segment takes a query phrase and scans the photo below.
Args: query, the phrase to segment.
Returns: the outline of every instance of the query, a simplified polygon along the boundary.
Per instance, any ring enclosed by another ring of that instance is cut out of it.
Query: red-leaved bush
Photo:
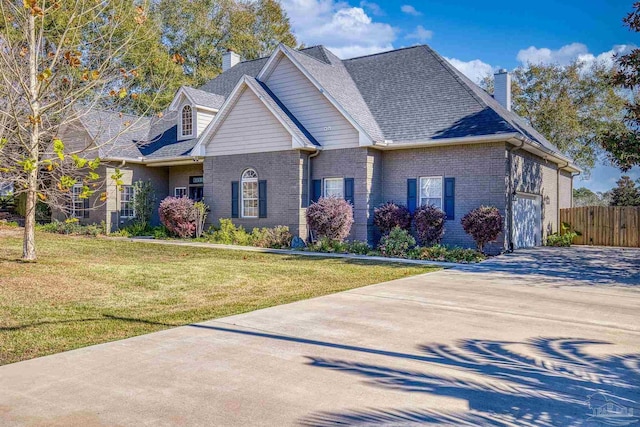
[[[195,231],[195,213],[193,200],[186,197],[179,198],[173,197],[167,197],[161,201],[159,208],[159,214],[162,224],[168,229],[171,234],[181,238],[191,237]]]
[[[392,202],[388,202],[374,209],[374,224],[383,235],[388,234],[393,228],[398,227],[405,230],[409,230],[411,226],[411,214],[405,206],[396,204]]]
[[[446,214],[440,209],[432,205],[423,205],[416,209],[413,218],[413,223],[417,238],[421,245],[426,246],[431,246],[440,242],[444,234],[444,229]]]
[[[342,241],[349,235],[353,221],[353,209],[351,204],[344,199],[332,197],[320,198],[317,203],[313,203],[307,208],[306,215],[307,224],[316,235],[319,238],[325,237],[331,240]]]
[[[478,250],[482,252],[483,248],[486,243],[495,241],[503,228],[503,219],[498,209],[492,206],[482,206],[469,212],[461,219],[461,223],[466,233],[470,235],[476,242]]]

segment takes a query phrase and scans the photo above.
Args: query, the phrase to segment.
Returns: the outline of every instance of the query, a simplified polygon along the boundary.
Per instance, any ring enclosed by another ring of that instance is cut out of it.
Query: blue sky
[[[431,46],[463,72],[475,81],[499,68],[512,69],[526,62],[551,62],[564,64],[578,58],[586,62],[596,60],[611,62],[612,54],[625,51],[640,44],[640,36],[627,30],[620,21],[631,9],[632,1],[538,0],[534,2],[447,0],[424,1],[366,0],[339,1],[333,0],[281,0],[291,19],[292,26],[300,41],[307,45],[324,44],[341,57],[346,58],[423,43]],[[600,165],[593,171],[589,180],[576,179],[575,187],[586,186],[595,191],[609,190],[622,173],[615,168]],[[634,168],[629,174],[635,179],[640,178],[640,168]]]

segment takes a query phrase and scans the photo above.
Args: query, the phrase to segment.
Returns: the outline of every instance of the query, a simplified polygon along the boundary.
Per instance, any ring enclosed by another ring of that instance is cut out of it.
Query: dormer
[[[168,110],[173,112],[177,122],[177,139],[182,140],[200,137],[199,136],[213,119],[221,106],[224,102],[224,97],[219,95],[185,86],[183,86],[177,92]]]

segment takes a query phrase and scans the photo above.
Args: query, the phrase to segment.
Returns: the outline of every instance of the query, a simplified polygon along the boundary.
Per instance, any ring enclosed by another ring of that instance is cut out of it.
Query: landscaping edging
[[[368,261],[399,263],[418,265],[424,265],[439,266],[445,268],[449,268],[479,264],[484,261],[477,263],[456,263],[440,261],[419,260],[415,260],[400,258],[395,258],[350,254],[315,252],[286,249],[279,249],[263,248],[252,246],[245,246],[220,244],[197,242],[189,242],[173,240],[159,240],[151,238],[139,237],[130,238],[120,237],[108,237],[111,239],[142,243],[206,248],[268,253],[286,255],[293,255],[330,258],[341,258]]]

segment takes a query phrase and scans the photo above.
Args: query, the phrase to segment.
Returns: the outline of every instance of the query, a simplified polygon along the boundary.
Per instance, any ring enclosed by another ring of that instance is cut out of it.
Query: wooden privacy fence
[[[640,247],[640,207],[589,206],[560,209],[560,218],[561,222],[569,224],[571,229],[582,234],[574,239],[574,244],[606,246]]]

